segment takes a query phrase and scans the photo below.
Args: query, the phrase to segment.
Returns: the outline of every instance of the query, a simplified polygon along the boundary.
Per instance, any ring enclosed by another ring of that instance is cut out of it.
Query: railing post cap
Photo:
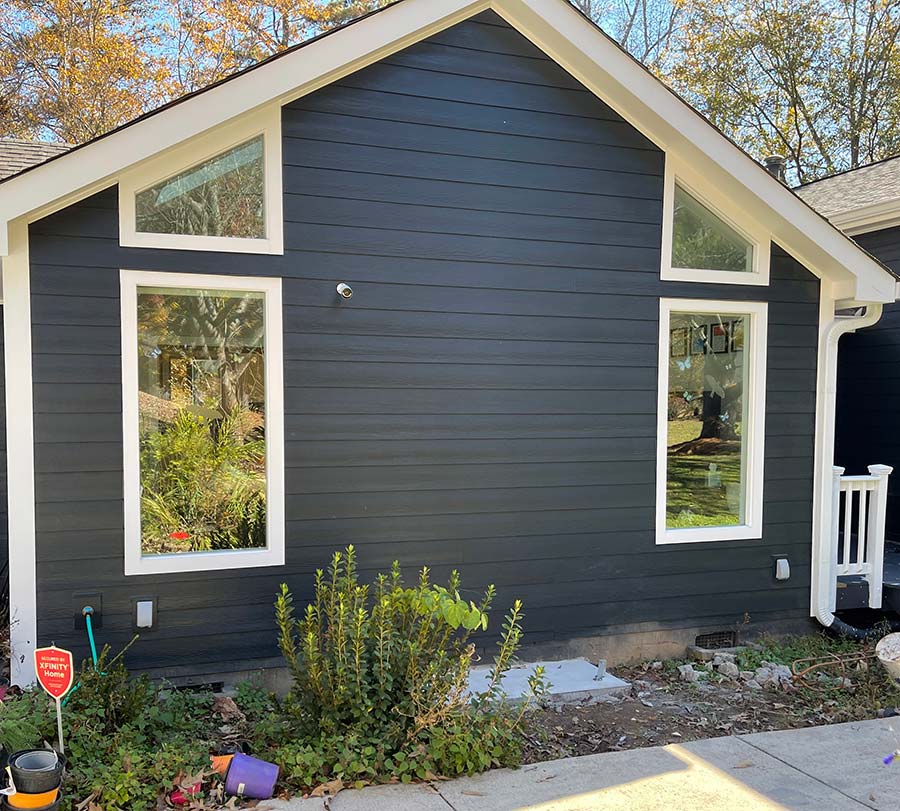
[[[846,469],[843,467],[834,464],[833,469],[833,474],[837,476],[843,475]]]
[[[868,466],[868,470],[871,475],[882,476],[887,476],[891,474],[893,470],[891,466],[880,464],[876,464]]]

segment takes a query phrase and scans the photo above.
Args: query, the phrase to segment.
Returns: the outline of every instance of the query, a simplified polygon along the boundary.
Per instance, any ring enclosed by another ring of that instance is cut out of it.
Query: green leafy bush
[[[91,661],[83,662],[74,688],[67,699],[63,713],[66,750],[69,766],[63,792],[63,811],[69,811],[89,798],[105,811],[127,811],[156,808],[159,797],[168,793],[181,778],[209,771],[209,755],[221,741],[220,721],[213,712],[214,696],[208,692],[177,691],[168,686],[152,684],[145,676],[131,677],[123,663],[122,652],[112,658],[108,646],[99,654],[96,670]],[[56,722],[54,704],[43,691],[35,689],[5,700],[0,707],[0,744],[8,751],[42,746],[46,742],[56,742]]]
[[[474,630],[487,628],[487,615],[495,594],[489,586],[479,604],[460,598],[458,573],[453,572],[446,587],[430,583],[428,568],[422,569],[416,587],[405,587],[397,562],[389,574],[378,575],[372,587],[359,583],[353,546],[334,556],[328,572],[316,572],[315,596],[299,620],[295,618],[292,596],[284,584],[275,602],[280,646],[294,681],[287,705],[300,740],[282,746],[275,752],[288,781],[304,787],[336,777],[351,783],[396,777],[404,781],[439,774],[473,773],[495,765],[516,765],[521,753],[521,723],[528,701],[514,709],[504,702],[500,685],[521,641],[521,604],[517,602],[507,616],[488,689],[470,700],[467,681],[476,651],[469,638]],[[542,674],[537,672],[532,684],[534,695],[543,691]]]
[[[6,699],[0,703],[0,750],[11,753],[36,746],[43,740],[45,730],[54,728],[55,717],[50,700],[43,691],[31,690],[19,696]]]
[[[494,589],[489,587],[478,604],[461,598],[459,578],[455,571],[446,586],[432,584],[425,568],[414,586],[405,587],[397,564],[370,587],[359,583],[353,547],[335,555],[328,573],[317,572],[315,599],[296,620],[289,590],[283,586],[276,603],[281,647],[294,679],[293,689],[284,702],[255,684],[239,684],[231,702],[206,691],[182,691],[128,673],[122,651],[114,656],[104,647],[96,666],[85,660],[63,710],[68,766],[61,811],[92,807],[115,811],[169,807],[165,798],[175,785],[188,786],[203,778],[197,807],[221,807],[221,786],[210,772],[209,754],[243,748],[282,767],[282,783],[289,788],[307,788],[336,779],[351,786],[393,779],[404,781],[475,772],[497,765],[515,765],[521,760],[522,720],[529,702],[513,706],[504,702],[500,682],[521,641],[521,606],[517,602],[506,617],[488,689],[470,699],[466,685],[475,653],[470,634],[485,629]],[[0,744],[9,751],[54,743],[57,730],[52,700],[38,689],[0,703]],[[533,694],[543,691],[542,673],[532,678]]]

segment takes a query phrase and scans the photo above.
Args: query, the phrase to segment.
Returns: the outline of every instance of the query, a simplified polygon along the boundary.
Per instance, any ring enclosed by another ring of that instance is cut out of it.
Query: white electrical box
[[[155,616],[154,600],[138,600],[135,604],[135,628],[151,629],[154,626]]]
[[[779,581],[787,581],[790,577],[790,566],[788,558],[777,558],[775,564],[775,579]]]

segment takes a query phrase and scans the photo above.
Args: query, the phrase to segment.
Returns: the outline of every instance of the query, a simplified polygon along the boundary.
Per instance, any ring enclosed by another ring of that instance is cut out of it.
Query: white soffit
[[[663,149],[694,167],[756,221],[766,225],[774,239],[816,274],[835,283],[835,297],[886,302],[894,300],[895,278],[879,263],[783,186],[564,0],[402,0],[371,15],[207,89],[0,184],[0,255],[7,254],[8,223],[21,217],[29,222],[115,183],[119,173],[149,157],[235,117],[271,103],[287,103],[476,14],[491,8]]]

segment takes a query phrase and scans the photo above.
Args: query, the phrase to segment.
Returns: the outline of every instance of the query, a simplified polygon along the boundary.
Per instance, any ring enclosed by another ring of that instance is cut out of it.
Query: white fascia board
[[[360,21],[208,89],[62,156],[46,165],[39,166],[0,185],[0,257],[8,253],[8,222],[24,215],[30,222],[116,182],[118,174],[146,159],[233,118],[276,101],[283,103],[304,95],[490,7],[490,0],[405,0]]]
[[[655,143],[701,172],[750,217],[766,225],[773,238],[818,276],[837,282],[849,282],[856,299],[879,302],[894,301],[894,279],[891,274],[746,155],[564,0],[404,0],[365,19],[246,72],[20,176],[0,186],[0,256],[7,252],[7,222],[24,215],[31,221],[112,183],[122,170],[228,120],[274,102],[287,103],[486,9],[495,11]]]
[[[847,211],[837,213],[829,216],[831,223],[849,235],[856,235],[900,225],[900,197]]]
[[[693,166],[752,217],[767,226],[773,239],[819,276],[838,282],[852,280],[856,298],[868,301],[885,302],[894,301],[894,277],[856,245],[710,125],[708,121],[668,89],[607,37],[594,29],[571,4],[544,0],[497,0],[492,4],[497,12],[661,148]]]

